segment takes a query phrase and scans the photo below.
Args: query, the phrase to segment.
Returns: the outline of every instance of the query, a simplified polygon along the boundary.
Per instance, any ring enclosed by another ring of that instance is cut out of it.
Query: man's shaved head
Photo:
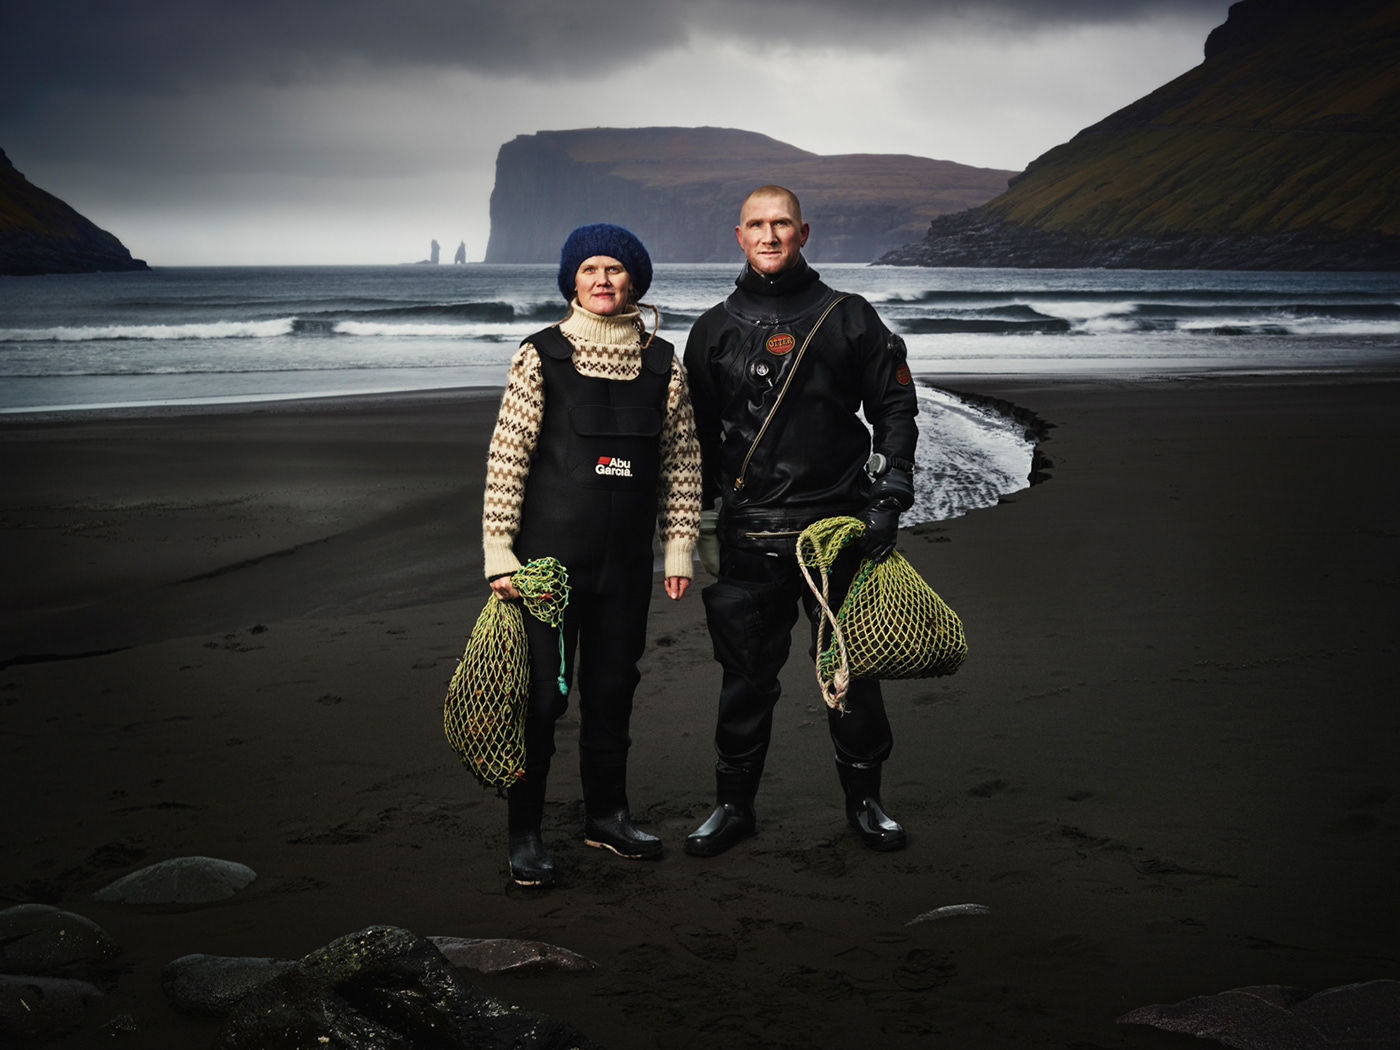
[[[796,226],[800,227],[803,222],[800,202],[795,193],[788,189],[778,185],[771,184],[762,186],[752,191],[745,199],[741,207],[741,218],[744,211],[752,201],[761,198],[779,198],[785,200],[791,212],[792,217]]]
[[[771,276],[784,271],[797,264],[809,234],[808,225],[802,221],[799,201],[794,193],[781,186],[765,185],[751,192],[742,205],[736,236],[750,268],[758,273]]]

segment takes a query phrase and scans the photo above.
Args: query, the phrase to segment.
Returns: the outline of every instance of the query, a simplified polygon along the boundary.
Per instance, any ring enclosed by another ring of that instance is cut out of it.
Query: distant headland
[[[798,194],[814,232],[806,253],[813,262],[867,262],[920,234],[935,216],[976,206],[1002,192],[1013,172],[907,155],[865,154],[821,156],[757,133],[725,128],[649,127],[545,131],[517,137],[500,148],[490,206],[490,234],[485,260],[489,263],[557,262],[560,245],[576,225],[613,221],[636,232],[657,262],[723,262],[738,258],[734,235],[739,205],[750,190],[765,183],[781,183]]]

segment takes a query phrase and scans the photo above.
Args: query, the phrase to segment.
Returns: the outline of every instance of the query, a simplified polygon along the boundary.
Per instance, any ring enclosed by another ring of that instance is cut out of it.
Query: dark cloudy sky
[[[1075,132],[1199,63],[1206,33],[1225,18],[1228,0],[514,0],[5,0],[0,48],[0,147],[30,180],[62,197],[154,264],[401,262],[421,258],[435,236],[447,255],[464,239],[471,260],[484,254],[496,150],[518,133],[591,126],[712,125],[758,131],[816,153],[907,153],[1014,170]]]

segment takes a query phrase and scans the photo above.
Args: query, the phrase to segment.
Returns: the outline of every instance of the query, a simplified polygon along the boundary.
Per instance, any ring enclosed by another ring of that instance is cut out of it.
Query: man
[[[884,558],[893,550],[900,512],[912,505],[917,402],[901,339],[889,331],[865,299],[835,292],[809,267],[801,252],[810,234],[795,194],[777,185],[755,189],[743,203],[736,235],[747,261],[732,295],[700,317],[690,334],[684,356],[702,455],[704,508],[721,498],[721,509],[702,511],[701,550],[718,581],[703,591],[709,629],[723,676],[715,738],[717,808],[687,840],[686,852],[707,857],[722,853],[756,831],[754,803],[771,735],[772,716],[800,602],[815,623],[816,605],[795,557],[796,536],[813,521],[836,515],[856,515],[867,525],[857,549],[845,550],[833,568],[833,594],[844,594],[862,557]],[[890,753],[893,741],[878,682],[857,679],[851,683],[844,712],[827,712],[849,822],[867,846],[880,851],[904,848],[904,829],[885,813],[880,796],[881,766]],[[859,409],[874,429],[873,438],[858,416]]]

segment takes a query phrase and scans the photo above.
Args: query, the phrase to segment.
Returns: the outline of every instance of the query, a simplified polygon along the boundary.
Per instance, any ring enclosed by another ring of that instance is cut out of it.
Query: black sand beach
[[[937,384],[1010,401],[1049,422],[1050,479],[993,508],[903,532],[902,550],[964,619],[972,655],[954,678],[887,685],[896,738],[884,796],[912,840],[905,853],[871,854],[846,827],[811,667],[793,657],[759,805],[760,834],[719,859],[688,858],[681,841],[712,807],[712,717],[718,682],[697,594],[672,604],[657,590],[633,730],[633,814],[668,845],[660,862],[628,862],[583,846],[572,715],[564,727],[544,826],[563,884],[542,894],[508,884],[503,805],[459,767],[440,730],[444,688],[483,600],[479,524],[481,481],[496,397],[470,392],[0,421],[5,599],[0,701],[5,809],[0,896],[54,904],[96,920],[124,947],[120,977],[64,1047],[111,1045],[99,1026],[124,1012],[146,1026],[132,1046],[207,1047],[219,1022],[172,1014],[158,986],[163,966],[188,952],[294,958],[370,923],[396,924],[426,935],[535,938],[596,960],[592,973],[480,979],[493,995],[566,1019],[609,1049],[732,1047],[1195,1047],[1200,1041],[1113,1021],[1128,1009],[1262,983],[1320,989],[1400,974],[1400,710],[1394,700],[1400,581],[1400,489],[1392,459],[1400,375],[1079,380],[942,377]],[[180,911],[96,903],[91,892],[139,866],[188,854],[247,863],[259,878],[226,904]],[[978,903],[991,913],[907,925],[934,907]]]

